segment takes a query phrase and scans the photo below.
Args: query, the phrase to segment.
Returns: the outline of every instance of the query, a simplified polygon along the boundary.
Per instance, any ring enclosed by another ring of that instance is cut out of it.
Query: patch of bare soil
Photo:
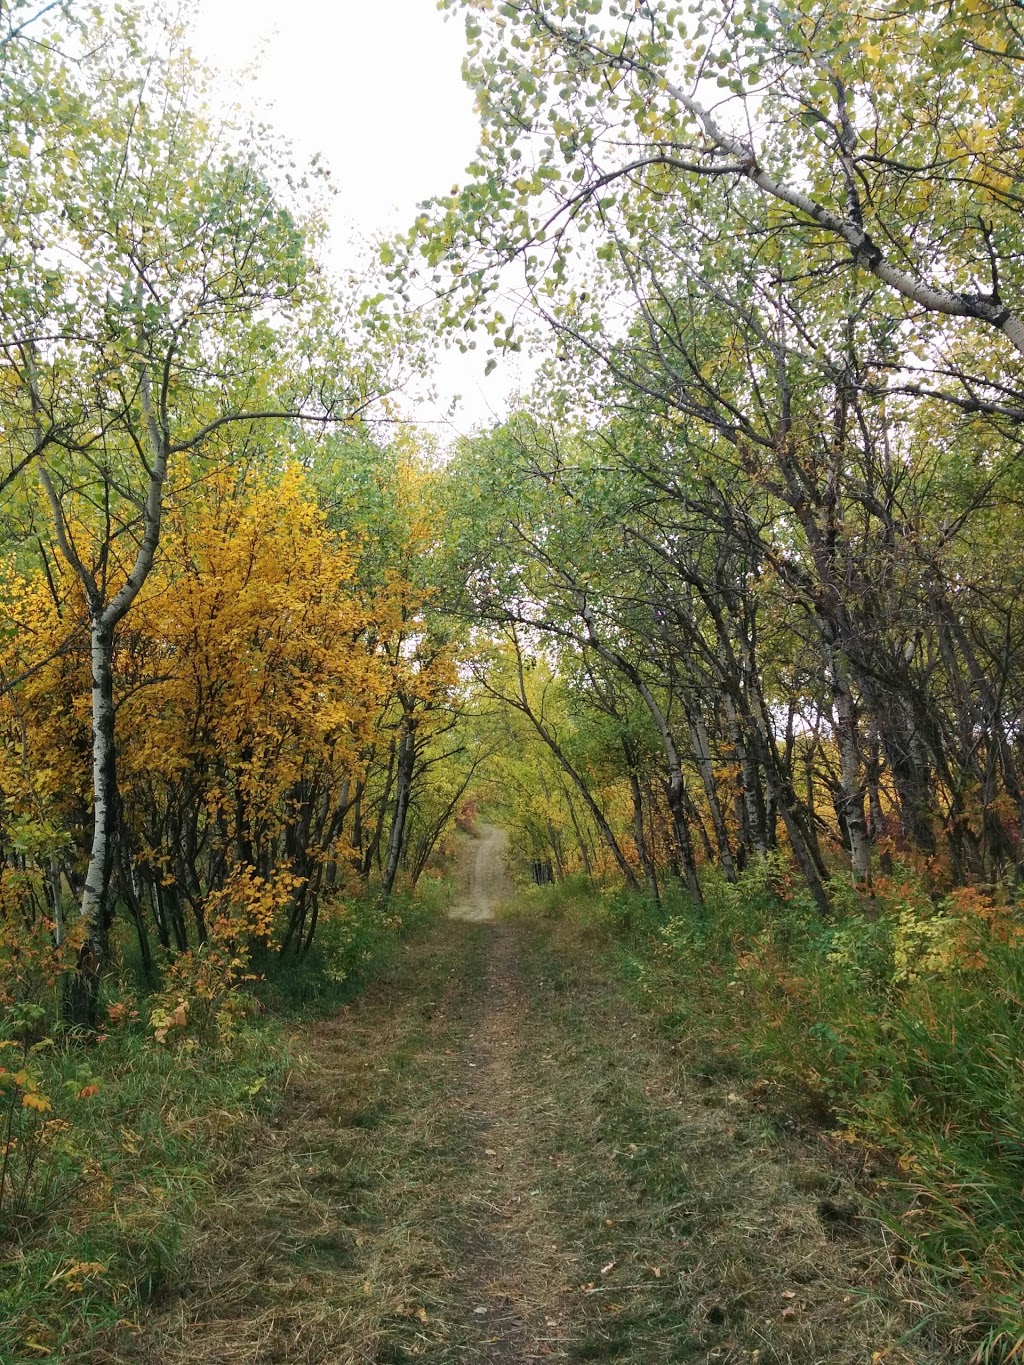
[[[184,1269],[142,1317],[86,1357],[94,1365],[398,1365],[514,1365],[557,1360],[649,1365],[676,1362],[756,1362],[760,1365],[931,1365],[956,1359],[919,1327],[913,1275],[894,1256],[879,1225],[868,1216],[856,1177],[827,1146],[776,1132],[728,1080],[691,1074],[684,1048],[674,1047],[637,1016],[612,973],[571,927],[527,920],[441,923],[357,1002],[302,1037],[305,1054],[282,1111],[233,1181],[200,1210]]]
[[[492,825],[480,824],[474,837],[466,837],[460,844],[456,875],[459,890],[456,901],[450,912],[450,918],[472,921],[494,920],[496,908],[511,899],[514,890],[506,868],[505,860],[507,837],[504,831]]]
[[[538,1095],[534,1076],[520,1067],[524,1036],[531,1025],[514,937],[508,926],[499,924],[491,930],[482,1008],[465,1050],[465,1088],[459,1102],[470,1129],[477,1134],[477,1159],[458,1205],[465,1272],[460,1289],[463,1302],[482,1330],[473,1355],[465,1358],[485,1365],[565,1359],[572,1288],[580,1273],[575,1257],[556,1228],[552,1210],[537,1185],[546,1182],[545,1155],[535,1142]]]

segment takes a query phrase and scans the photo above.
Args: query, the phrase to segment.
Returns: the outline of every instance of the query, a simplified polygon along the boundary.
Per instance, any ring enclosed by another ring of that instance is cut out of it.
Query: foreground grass
[[[228,1171],[267,1138],[269,1119],[283,1104],[294,1065],[295,1038],[288,1021],[317,1018],[352,998],[394,956],[399,938],[436,913],[448,890],[433,884],[415,904],[399,900],[385,917],[369,901],[326,923],[315,951],[301,960],[266,957],[247,1018],[232,1036],[215,1040],[189,1037],[158,1046],[145,1022],[147,999],[132,1001],[121,987],[108,1035],[86,1048],[63,1040],[41,1004],[29,1007],[32,1029],[20,1042],[1,1042],[7,1078],[27,1066],[40,1107],[24,1106],[21,1088],[0,1085],[0,1153],[8,1152],[0,1182],[0,1363],[91,1359],[94,1343],[122,1323],[136,1320],[141,1305],[180,1279],[190,1228],[212,1202]]]
[[[218,1178],[260,1129],[263,1116],[278,1103],[289,1061],[275,1029],[250,1027],[228,1057],[163,1052],[137,1031],[114,1035],[94,1048],[88,1063],[98,1089],[82,1101],[71,1092],[72,1110],[58,1107],[20,1141],[36,1143],[31,1189],[22,1199],[10,1198],[0,1262],[0,1362],[53,1361],[76,1359],[95,1331],[110,1326],[163,1283],[176,1264],[182,1226],[209,1195]],[[61,1096],[80,1083],[81,1053],[70,1051],[47,1062],[46,1079],[49,1092]]]
[[[464,1040],[482,987],[481,943],[472,926],[463,952],[453,959],[432,933],[409,944],[400,965],[387,968],[353,1003],[294,1038],[303,1055],[278,1113],[215,1199],[201,1209],[188,1240],[179,1275],[135,1322],[112,1334],[90,1360],[131,1365],[205,1363],[395,1361],[411,1359],[449,1327],[444,1316],[456,1255],[445,1234],[454,1225],[449,1205],[453,1187],[478,1145],[451,1098],[458,1093],[463,1068],[457,1049]]]
[[[737,888],[708,881],[709,904],[700,916],[681,905],[657,908],[642,898],[570,884],[533,896],[534,909],[545,908],[590,937],[602,937],[635,1002],[689,1058],[696,1077],[726,1078],[743,1098],[777,1123],[846,1150],[846,1164],[860,1172],[861,1193],[892,1233],[895,1255],[921,1269],[912,1294],[924,1329],[954,1343],[958,1359],[988,1362],[1016,1360],[1024,1349],[1024,1204],[1020,1139],[1024,1110],[1021,1074],[1024,965],[1016,910],[969,897],[936,905],[908,879],[884,888],[875,902],[864,906],[839,888],[837,916],[828,923],[778,885],[776,868],[754,868]]]
[[[935,1365],[964,1357],[917,1321],[914,1272],[894,1262],[884,1229],[863,1207],[858,1169],[830,1147],[776,1130],[729,1076],[697,1076],[686,1051],[657,1034],[594,948],[594,933],[570,922],[529,918],[496,924],[445,923],[428,930],[353,1003],[301,1035],[306,1058],[289,1082],[282,1108],[213,1199],[205,1202],[184,1248],[179,1271],[135,1322],[110,1333],[84,1358],[96,1365],[271,1365],[399,1365],[498,1365],[513,1361],[698,1362],[859,1365],[876,1358],[897,1365]]]
[[[570,1090],[556,1145],[573,1167],[574,1179],[557,1178],[557,1203],[563,1223],[573,1226],[584,1272],[571,1359],[621,1362],[757,1361],[791,1365],[856,1365],[873,1360],[919,1364],[960,1359],[956,1345],[921,1321],[912,1304],[920,1287],[864,1201],[864,1172],[841,1148],[776,1124],[759,1104],[746,1099],[732,1066],[708,1068],[695,1039],[657,1031],[657,1021],[611,981],[592,925],[563,919],[542,921],[529,941],[538,1010],[546,1013],[562,1049]]]

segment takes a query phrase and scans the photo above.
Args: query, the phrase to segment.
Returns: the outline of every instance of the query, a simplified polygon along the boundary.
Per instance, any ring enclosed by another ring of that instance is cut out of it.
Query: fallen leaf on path
[[[415,1315],[419,1321],[425,1324],[429,1322],[429,1316],[424,1307],[420,1306],[417,1310]]]

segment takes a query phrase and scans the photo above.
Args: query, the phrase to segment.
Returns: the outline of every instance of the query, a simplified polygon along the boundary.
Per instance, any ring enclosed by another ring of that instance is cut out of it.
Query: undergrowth
[[[376,906],[371,896],[345,904],[320,922],[314,942],[308,952],[266,953],[258,961],[261,978],[256,987],[256,995],[267,1009],[290,1016],[314,1017],[341,1007],[389,961],[400,941],[443,911],[451,901],[451,882],[441,877],[422,877],[414,895],[399,892],[392,896],[385,911]]]
[[[933,900],[910,872],[886,879],[866,898],[839,881],[832,887],[835,914],[826,922],[794,887],[783,864],[768,860],[748,869],[733,886],[711,869],[705,875],[706,905],[699,911],[671,892],[656,906],[649,898],[575,879],[525,893],[520,909],[583,919],[591,932],[603,932],[636,995],[689,1047],[695,1073],[736,1075],[762,1105],[839,1132],[881,1177],[879,1209],[936,1289],[931,1311],[956,1315],[974,1361],[992,1365],[1024,1357],[1024,1102],[1022,1036],[1024,1013],[1024,919],[1014,907],[972,890]]]

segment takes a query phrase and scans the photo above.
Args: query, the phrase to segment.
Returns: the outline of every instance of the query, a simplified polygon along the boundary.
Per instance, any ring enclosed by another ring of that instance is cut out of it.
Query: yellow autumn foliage
[[[319,895],[345,888],[354,866],[345,819],[355,800],[385,801],[390,737],[405,727],[426,738],[457,680],[451,648],[431,638],[423,619],[425,592],[411,580],[432,535],[421,475],[409,465],[394,491],[401,544],[370,585],[359,576],[369,535],[330,528],[304,471],[296,466],[270,476],[229,468],[171,490],[158,561],[115,643],[118,781],[121,804],[118,882],[143,939],[152,925],[162,947],[181,954],[207,945],[228,982],[238,977],[237,952],[224,943],[279,943],[314,926]],[[7,628],[0,636],[0,668],[22,682],[0,699],[0,784],[5,832],[24,846],[28,868],[7,897],[49,932],[53,883],[75,889],[83,872],[91,817],[89,740],[90,688],[86,605],[77,579],[54,560],[42,571],[22,575],[8,563],[2,588]],[[176,979],[172,990],[212,998],[210,959],[191,984]],[[75,528],[82,544],[91,531]]]

